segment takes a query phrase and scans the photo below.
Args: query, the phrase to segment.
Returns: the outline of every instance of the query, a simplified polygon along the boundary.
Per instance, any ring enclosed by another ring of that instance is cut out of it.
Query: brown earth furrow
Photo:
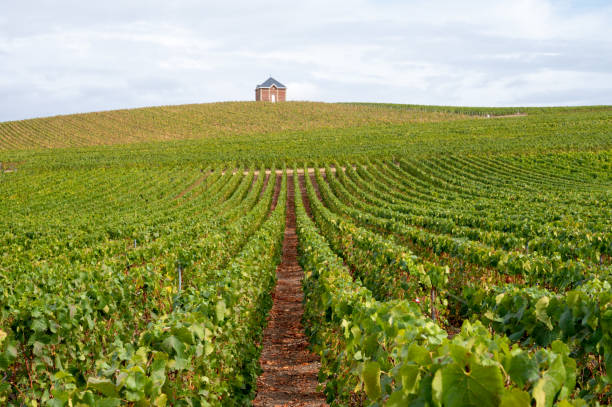
[[[257,381],[258,392],[253,404],[257,407],[270,406],[312,407],[327,406],[324,395],[317,390],[318,383],[317,378],[320,365],[318,357],[309,351],[308,341],[301,322],[303,314],[303,298],[302,285],[303,271],[297,261],[297,243],[293,175],[289,175],[287,185],[288,196],[287,203],[286,228],[284,237],[282,261],[277,270],[277,284],[273,294],[274,302],[268,318],[268,324],[264,334],[262,355],[260,361],[262,372]]]
[[[322,196],[320,192],[318,183],[314,174],[310,174],[311,181],[314,188],[316,194],[318,198],[322,203],[323,201]],[[325,178],[324,174],[323,177]]]
[[[179,199],[186,195],[186,194],[190,192],[198,186],[202,184],[209,174],[209,172],[208,172],[200,177],[186,188],[179,193],[174,199]]]
[[[270,174],[265,174],[265,176],[262,188],[259,196],[261,199],[264,195],[266,189],[268,185],[270,177]]]
[[[280,175],[276,175],[276,178],[274,188],[275,188],[274,193],[273,199],[270,210],[270,214],[276,207],[278,202],[280,189],[281,188],[282,180],[282,176]]]
[[[299,181],[300,190],[303,204],[306,212],[309,217],[312,218],[312,213],[306,190],[306,182],[304,174],[300,174],[298,179]]]
[[[282,175],[284,170],[288,176],[294,174],[294,170],[289,168],[285,170],[279,169],[274,170],[266,169],[264,174],[269,175],[273,172],[278,175]],[[223,174],[230,171],[234,174],[240,173],[242,171],[243,175],[247,175],[251,172],[249,170],[241,170],[237,168],[231,169],[224,169],[220,172]],[[310,167],[305,170],[310,173],[314,173],[314,171],[318,169],[320,172],[324,172],[326,168],[316,168]],[[306,171],[302,168],[297,168],[297,174],[304,174]],[[334,174],[337,169],[335,166],[331,166],[330,169]],[[253,171],[255,175],[258,175],[260,171],[258,170]],[[347,170],[345,166],[340,167],[343,171]],[[356,165],[352,165],[353,169],[356,169]],[[368,166],[363,166],[366,168]]]

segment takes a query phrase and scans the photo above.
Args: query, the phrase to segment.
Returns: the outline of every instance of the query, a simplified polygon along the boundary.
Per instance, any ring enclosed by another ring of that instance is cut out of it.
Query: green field
[[[280,256],[287,210],[296,211],[299,261],[305,273],[305,327],[314,350],[321,358],[320,381],[332,405],[417,406],[558,406],[609,405],[612,398],[612,106],[549,108],[474,108],[385,104],[263,103],[239,102],[112,111],[0,123],[0,405],[247,406],[255,394],[260,344]],[[287,190],[295,190],[295,208],[287,206]]]

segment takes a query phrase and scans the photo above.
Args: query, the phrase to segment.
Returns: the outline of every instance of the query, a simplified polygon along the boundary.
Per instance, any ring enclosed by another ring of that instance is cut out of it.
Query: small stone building
[[[281,102],[286,101],[286,86],[285,86],[273,78],[271,77],[264,82],[256,87],[255,92],[256,101]]]

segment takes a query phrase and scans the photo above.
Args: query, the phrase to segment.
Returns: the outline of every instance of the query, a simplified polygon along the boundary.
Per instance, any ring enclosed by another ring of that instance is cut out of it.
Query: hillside
[[[474,108],[386,104],[260,103],[220,103],[113,111],[0,123],[0,356],[0,404],[12,407],[25,405],[60,406],[206,405],[210,406],[329,405],[555,406],[611,405],[612,390],[612,106],[550,108]]]
[[[462,115],[449,112],[429,112],[425,114],[414,110],[401,110],[370,105],[333,104],[306,102],[291,102],[279,104],[247,102],[225,102],[204,104],[168,106],[108,111],[58,116],[0,123],[0,149],[58,148],[124,144],[155,141],[169,141],[202,139],[211,137],[262,134],[274,132],[303,131],[326,128],[331,129],[372,125],[444,121],[462,118]]]
[[[406,155],[428,157],[442,154],[473,153],[547,153],[559,151],[596,151],[612,149],[612,106],[561,108],[520,108],[526,116],[498,117],[516,112],[516,108],[461,108],[455,107],[379,104],[334,104],[299,102],[276,104],[242,102],[150,108],[93,113],[0,123],[0,161],[24,168],[58,168],[91,167],[115,165],[201,165],[207,163],[264,164],[268,167],[298,161],[314,162],[340,158],[353,159]]]

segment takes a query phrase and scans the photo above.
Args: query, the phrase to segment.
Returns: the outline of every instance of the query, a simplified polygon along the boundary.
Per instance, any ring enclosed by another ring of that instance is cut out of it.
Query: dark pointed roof
[[[270,88],[274,85],[277,88],[282,89],[286,89],[286,86],[282,84],[273,78],[271,77],[266,80],[266,81],[259,85],[257,85],[256,89],[263,88]]]

